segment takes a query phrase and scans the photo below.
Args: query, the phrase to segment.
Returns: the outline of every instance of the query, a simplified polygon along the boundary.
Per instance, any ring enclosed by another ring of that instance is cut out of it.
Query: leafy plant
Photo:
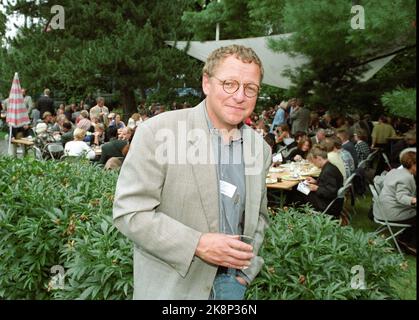
[[[406,89],[400,87],[395,90],[385,93],[381,98],[383,105],[386,106],[391,113],[397,116],[404,117],[412,120],[416,119],[416,88],[412,88]]]
[[[53,298],[70,299],[126,299],[130,297],[132,289],[131,244],[112,225],[111,216],[113,197],[118,173],[105,171],[85,161],[69,162],[39,161],[29,158],[22,159],[0,158],[0,194],[2,195],[0,205],[0,250],[2,259],[0,261],[0,299],[49,299]],[[65,267],[64,290],[54,290],[52,269],[55,265]]]
[[[272,211],[274,215],[266,234],[264,243],[260,253],[265,258],[265,264],[261,272],[252,284],[246,294],[248,299],[294,299],[315,300],[356,299],[391,299],[398,298],[389,283],[403,273],[407,262],[402,262],[400,256],[392,252],[392,247],[383,239],[373,234],[355,230],[351,227],[340,227],[338,221],[332,220],[331,217],[314,212],[309,206],[302,209],[286,208],[282,210]],[[352,267],[361,266],[364,271],[366,289],[352,289],[351,282],[358,272],[352,273]]]

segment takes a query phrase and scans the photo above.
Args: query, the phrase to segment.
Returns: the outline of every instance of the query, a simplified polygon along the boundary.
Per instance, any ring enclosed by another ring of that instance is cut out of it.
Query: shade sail
[[[290,33],[286,34],[276,35],[271,36],[251,38],[199,42],[201,41],[190,41],[187,54],[200,60],[205,61],[209,54],[214,50],[222,46],[226,46],[232,44],[238,44],[250,47],[254,50],[262,61],[265,73],[263,83],[277,87],[288,89],[292,84],[289,78],[283,75],[283,71],[287,69],[294,70],[306,63],[309,62],[309,58],[303,55],[290,56],[288,53],[274,52],[268,46],[268,40],[271,39],[275,40],[286,39],[292,34]],[[387,63],[396,55],[392,55],[387,57],[375,60],[367,64],[371,68],[360,77],[360,81],[367,81],[372,77]],[[166,41],[167,45],[174,46],[180,50],[184,50],[189,43],[186,41]]]

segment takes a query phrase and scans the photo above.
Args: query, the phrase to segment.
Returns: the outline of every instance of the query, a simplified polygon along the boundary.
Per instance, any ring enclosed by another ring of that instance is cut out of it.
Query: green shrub
[[[117,172],[105,171],[84,161],[70,162],[39,161],[28,158],[22,159],[0,158],[0,193],[1,197],[0,210],[0,299],[32,299],[71,298],[102,299],[106,298],[129,299],[132,293],[132,278],[131,245],[128,240],[113,227],[111,219],[113,198],[117,176]],[[54,290],[51,269],[55,265],[64,266],[65,276],[63,290]]]
[[[69,162],[39,161],[30,158],[14,159],[0,157],[0,299],[131,299],[133,290],[132,243],[112,225],[112,204],[118,172],[103,170],[85,161]],[[260,253],[265,258],[265,266],[246,293],[248,299],[380,299],[397,298],[389,282],[398,282],[397,275],[402,274],[406,265],[397,254],[393,254],[391,246],[381,238],[361,231],[355,231],[350,227],[341,227],[327,216],[312,213],[308,207],[301,210],[272,211],[273,216]],[[350,269],[357,265],[362,266],[365,271],[366,290],[351,289],[351,280],[354,276]],[[57,265],[64,267],[63,289],[56,288],[51,268]]]
[[[399,255],[394,253],[392,247],[384,239],[373,234],[355,230],[351,227],[340,227],[338,221],[332,220],[329,216],[315,213],[308,206],[299,210],[290,208],[285,211],[281,210],[275,212],[266,234],[264,243],[260,253],[265,258],[265,264],[261,272],[247,291],[246,295],[248,299],[301,299],[305,300],[318,299],[397,299],[396,293],[389,283],[403,273],[406,265]],[[351,279],[358,275],[358,271],[350,272],[354,266],[362,266],[364,270],[366,289],[351,289]]]

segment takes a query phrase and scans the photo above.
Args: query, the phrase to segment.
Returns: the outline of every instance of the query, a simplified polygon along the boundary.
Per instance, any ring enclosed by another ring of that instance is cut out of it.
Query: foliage
[[[265,264],[261,272],[252,284],[246,294],[248,299],[325,299],[329,300],[342,299],[393,299],[398,298],[390,283],[403,274],[406,263],[401,261],[400,255],[389,252],[393,250],[388,242],[372,233],[365,233],[361,231],[356,231],[351,227],[340,227],[338,221],[332,220],[330,216],[315,213],[308,207],[301,209],[287,209],[274,211],[270,227],[267,231],[264,243],[260,253],[264,258]],[[351,289],[351,279],[355,276],[350,272],[353,266],[362,266],[365,271],[366,290]]]
[[[166,0],[156,2],[146,1],[106,1],[94,2],[90,1],[68,0],[59,2],[65,8],[65,25],[63,30],[45,28],[48,20],[53,16],[50,12],[50,8],[56,1],[49,0],[35,6],[33,2],[19,2],[14,6],[8,5],[9,13],[16,12],[32,17],[41,17],[40,22],[29,27],[21,27],[18,37],[10,41],[10,47],[5,57],[7,61],[5,73],[13,75],[14,70],[19,71],[23,85],[31,91],[40,91],[47,86],[54,91],[63,91],[69,96],[83,97],[89,93],[99,89],[106,92],[120,90],[122,103],[126,114],[133,114],[137,105],[134,92],[137,88],[145,97],[145,89],[156,86],[178,87],[176,75],[185,74],[184,81],[193,85],[196,78],[196,61],[180,51],[169,47],[165,44],[165,40],[175,40],[184,33],[180,25],[180,17],[184,9],[190,6],[191,0],[174,1]]]
[[[71,162],[38,161],[30,158],[20,159],[0,158],[0,192],[2,199],[0,206],[0,250],[2,258],[0,262],[0,299],[49,299],[53,298],[72,299],[128,299],[132,291],[132,255],[130,242],[112,227],[111,214],[113,198],[117,175],[115,172],[109,172],[92,165],[87,161]],[[57,264],[65,268],[64,290],[53,290],[51,268]]]
[[[132,268],[132,243],[112,226],[111,212],[117,173],[112,171],[104,171],[86,161],[73,162],[39,161],[30,158],[18,159],[2,157],[0,161],[0,193],[2,197],[0,208],[0,299],[131,299],[133,289]],[[395,283],[399,283],[407,266],[407,262],[401,262],[399,255],[392,253],[389,243],[371,233],[355,231],[350,227],[341,227],[327,216],[314,214],[309,207],[299,210],[290,208],[271,212],[273,216],[260,252],[266,264],[247,292],[247,299],[385,299],[398,298],[393,289]],[[365,270],[367,290],[353,290],[350,286],[352,276],[351,268],[360,264]],[[57,265],[63,266],[65,271],[64,289],[54,289],[51,268]]]
[[[412,120],[416,120],[416,89],[404,89],[399,87],[395,90],[388,92],[383,95],[381,99],[383,104],[387,107],[390,113],[394,115],[407,118]]]
[[[342,111],[348,108],[361,110],[360,99],[353,100],[353,96],[371,95],[371,88],[359,83],[359,78],[362,73],[367,70],[364,63],[374,58],[401,48],[407,48],[415,45],[416,28],[412,24],[415,20],[415,10],[416,4],[414,0],[385,2],[365,1],[361,3],[365,11],[365,29],[351,29],[351,19],[356,15],[351,13],[351,1],[304,0],[304,6],[301,2],[287,1],[284,7],[283,17],[284,29],[292,34],[288,39],[281,41],[271,41],[270,47],[276,51],[284,51],[290,54],[303,54],[310,58],[310,62],[304,65],[294,73],[286,72],[291,78],[294,84],[290,91],[296,96],[305,98],[308,104],[324,106]],[[378,102],[383,91],[378,87],[369,100],[371,104]],[[392,73],[389,78],[400,77],[400,74]],[[412,81],[408,86],[414,86],[416,82]]]

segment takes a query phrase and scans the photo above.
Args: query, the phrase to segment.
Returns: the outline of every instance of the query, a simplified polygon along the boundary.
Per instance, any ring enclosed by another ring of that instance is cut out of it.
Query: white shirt
[[[95,152],[83,141],[70,141],[65,144],[65,148],[64,153],[67,156],[81,156],[85,154],[87,159],[94,159],[95,157]]]

